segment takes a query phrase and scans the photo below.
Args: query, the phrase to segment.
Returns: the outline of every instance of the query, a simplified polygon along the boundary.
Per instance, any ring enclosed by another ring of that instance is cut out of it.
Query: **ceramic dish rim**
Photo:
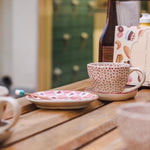
[[[32,98],[28,98],[28,96],[26,96],[26,99],[33,102],[38,102],[51,103],[73,103],[82,102],[86,102],[90,101],[88,102],[93,101],[97,99],[98,99],[98,95],[94,94],[96,95],[95,98],[86,99],[82,99],[70,100],[64,100],[60,99],[52,100],[44,100],[38,99],[36,100]]]
[[[106,94],[115,95],[121,95],[125,94],[126,96],[126,94],[138,91],[138,89],[133,90],[133,91],[121,93],[116,93],[104,92],[96,91],[92,89],[91,88],[93,87],[88,87],[84,89],[86,90],[85,91],[88,90],[95,93],[106,95]],[[87,91],[87,92],[88,92],[89,91]]]
[[[95,62],[97,63],[92,62],[90,63],[88,63],[87,66],[95,68],[118,68],[118,67],[114,66],[109,66],[110,64],[113,65],[119,65],[119,67],[120,68],[126,68],[130,67],[130,65],[126,63],[120,62],[122,63],[112,62]],[[100,66],[104,64],[105,64],[108,66]],[[122,65],[122,66],[121,67],[121,65]]]
[[[88,98],[80,97],[77,99],[73,100],[66,97],[66,99],[58,99],[60,98],[56,99],[58,98],[54,99],[39,99],[29,98],[28,94],[27,96],[26,94],[26,99],[30,101],[34,102],[38,103],[36,102],[52,103],[70,103],[85,102],[90,102],[95,100],[98,99],[98,95],[96,94],[85,91],[76,91],[79,92],[85,92],[91,94],[89,95],[93,95],[93,97]],[[62,91],[68,91],[75,92],[73,91],[77,92],[74,90],[59,90]],[[40,91],[43,92],[47,92],[45,91]],[[56,91],[58,90],[54,90],[52,91]],[[50,91],[52,90],[47,90]],[[34,92],[37,93],[39,92]]]

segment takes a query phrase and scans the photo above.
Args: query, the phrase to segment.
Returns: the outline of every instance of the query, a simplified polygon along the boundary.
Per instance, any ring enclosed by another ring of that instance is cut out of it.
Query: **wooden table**
[[[76,110],[44,110],[36,108],[35,105],[26,100],[24,97],[19,99],[18,100],[22,108],[22,113],[18,122],[13,128],[13,132],[10,138],[4,143],[0,145],[0,150],[54,150],[52,149],[63,150],[77,149],[86,150],[125,150],[125,143],[120,135],[115,121],[116,117],[116,109],[122,104],[131,102],[146,101],[150,100],[150,89],[144,89],[139,91],[134,99],[126,101],[110,102],[104,102],[97,100],[91,103],[87,108]],[[56,89],[75,90],[83,90],[90,85],[90,81],[88,79],[58,88]],[[10,108],[5,117],[9,119],[13,115]]]

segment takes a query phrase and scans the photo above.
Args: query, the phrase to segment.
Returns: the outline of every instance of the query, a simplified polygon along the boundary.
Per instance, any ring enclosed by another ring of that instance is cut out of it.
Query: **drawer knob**
[[[84,32],[81,33],[81,38],[84,39],[88,39],[89,37],[88,33]]]
[[[90,9],[94,9],[96,6],[96,5],[95,1],[90,1],[89,0],[88,5]]]
[[[72,0],[72,5],[76,6],[79,5],[79,0]]]
[[[62,2],[62,0],[55,0],[54,3],[54,9],[57,16],[59,12],[60,11],[60,7]]]
[[[92,16],[93,11],[96,7],[96,2],[94,1],[89,1],[88,4],[88,15],[91,16]]]
[[[59,5],[62,3],[62,0],[55,0],[54,3],[54,4],[58,6]]]
[[[74,82],[78,80],[80,67],[78,66],[80,65],[74,65],[72,69],[73,69],[72,80]]]
[[[84,50],[86,45],[86,41],[89,37],[88,33],[84,32],[82,32],[81,35],[81,43],[80,47],[81,45],[81,50]]]
[[[64,34],[63,35],[63,39],[65,40],[69,40],[70,38],[70,34],[66,33]]]
[[[58,68],[57,66],[54,70],[54,75],[56,76],[60,76],[62,73],[62,69]]]
[[[77,13],[77,7],[79,4],[79,0],[72,0],[72,5],[73,13],[73,17],[75,17]]]
[[[57,66],[54,70],[53,75],[54,73],[54,77],[53,80],[54,78],[53,86],[56,87],[60,86],[61,82],[61,76],[63,72],[62,69],[61,69],[58,67]]]
[[[62,37],[64,42],[64,48],[67,49],[68,49],[69,43],[70,38],[71,38],[70,34],[66,33],[62,35],[64,36]]]
[[[74,65],[73,67],[73,71],[76,72],[77,72],[81,69],[80,68],[78,65]]]

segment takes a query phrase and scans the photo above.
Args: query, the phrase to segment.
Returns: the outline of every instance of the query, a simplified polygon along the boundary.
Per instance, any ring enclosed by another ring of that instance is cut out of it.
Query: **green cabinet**
[[[53,76],[52,87],[62,86],[63,85],[84,79],[88,78],[87,69],[87,63],[92,62],[93,60],[93,25],[94,21],[93,6],[90,4],[93,3],[94,5],[94,1],[88,0],[53,0],[53,6],[54,10],[53,19],[53,52],[52,56],[53,62],[52,68],[53,72],[52,71]]]

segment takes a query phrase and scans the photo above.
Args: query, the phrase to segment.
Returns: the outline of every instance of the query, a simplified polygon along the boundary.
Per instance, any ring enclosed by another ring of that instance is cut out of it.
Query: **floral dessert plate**
[[[130,91],[132,92],[120,93],[105,93],[97,91],[95,91],[90,87],[89,87],[85,89],[86,92],[90,92],[98,95],[98,96],[100,100],[109,101],[117,101],[128,100],[132,98],[134,98],[137,93],[138,90]]]
[[[76,109],[83,108],[87,106],[93,101],[97,99],[98,99],[98,97],[97,95],[92,93],[79,91],[65,90],[58,90],[54,91],[52,90],[48,90],[50,91],[35,92],[37,93],[30,94],[26,96],[26,99],[30,101],[36,105],[37,107],[45,109]]]

